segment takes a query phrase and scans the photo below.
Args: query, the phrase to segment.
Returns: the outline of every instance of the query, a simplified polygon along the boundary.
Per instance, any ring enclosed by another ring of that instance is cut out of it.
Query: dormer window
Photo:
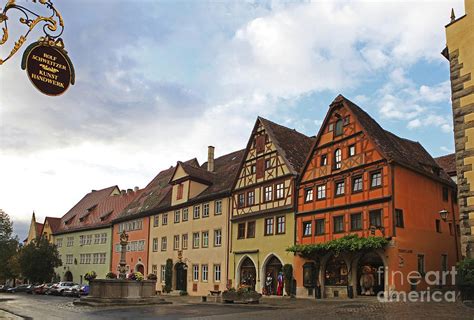
[[[177,198],[175,199],[179,200],[183,198],[183,184],[179,184],[177,188]]]
[[[334,167],[335,169],[339,169],[341,168],[342,154],[341,149],[336,149],[334,153]]]
[[[335,136],[339,136],[343,134],[343,121],[344,120],[340,119],[336,121],[334,134]]]

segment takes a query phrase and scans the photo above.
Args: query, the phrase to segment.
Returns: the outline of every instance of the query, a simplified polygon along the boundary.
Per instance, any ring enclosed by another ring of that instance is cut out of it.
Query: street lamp
[[[444,222],[447,222],[447,217],[449,213],[446,209],[442,209],[444,210],[440,210],[439,213],[439,214],[441,218]]]

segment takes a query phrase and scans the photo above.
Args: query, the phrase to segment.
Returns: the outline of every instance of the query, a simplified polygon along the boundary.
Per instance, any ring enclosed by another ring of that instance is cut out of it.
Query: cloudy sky
[[[463,12],[463,1],[307,1],[290,3],[266,1],[161,1],[56,1],[55,5],[63,15],[66,27],[62,38],[76,69],[76,83],[61,97],[48,97],[35,90],[20,67],[22,50],[0,68],[0,207],[13,217],[16,232],[24,239],[33,209],[40,221],[46,216],[61,216],[90,190],[116,185],[122,188],[144,187],[159,171],[181,160],[197,157],[201,162],[207,158],[207,145],[215,145],[217,156],[244,147],[257,114],[310,135],[315,135],[331,101],[340,93],[359,104],[387,129],[401,136],[421,142],[434,157],[453,152],[452,125],[448,63],[440,54],[445,45],[444,25],[449,22],[451,7],[460,16]],[[7,55],[23,27],[13,15],[9,18],[10,40],[0,51],[2,59]],[[39,28],[28,37],[29,44],[42,35]],[[24,0],[16,2],[31,8],[41,6]]]

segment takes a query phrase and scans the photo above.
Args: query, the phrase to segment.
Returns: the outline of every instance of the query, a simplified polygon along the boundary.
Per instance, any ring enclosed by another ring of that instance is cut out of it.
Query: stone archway
[[[73,276],[71,272],[69,271],[67,271],[64,275],[64,281],[72,282],[73,280]]]
[[[246,285],[255,290],[256,278],[256,268],[254,262],[247,256],[241,261],[238,272],[239,276],[239,284],[237,285]]]
[[[375,252],[370,252],[361,256],[357,264],[357,295],[376,295],[380,292],[385,291],[385,265],[383,260],[380,255]],[[373,287],[367,291],[362,287],[363,283],[368,284],[373,282]]]
[[[262,278],[263,282],[263,286],[265,289],[265,293],[269,295],[276,295],[278,283],[277,278],[280,271],[281,273],[283,265],[279,258],[272,254],[267,259],[263,267],[263,273]],[[268,285],[269,282],[272,285]]]

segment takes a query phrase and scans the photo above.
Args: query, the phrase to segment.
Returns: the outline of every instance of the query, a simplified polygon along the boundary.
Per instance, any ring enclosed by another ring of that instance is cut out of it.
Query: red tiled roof
[[[61,218],[60,225],[56,233],[63,233],[78,230],[93,228],[110,224],[113,219],[117,217],[128,204],[141,194],[143,190],[134,191],[112,195],[113,192],[119,190],[117,186],[113,186],[100,190],[91,192],[86,195],[71,209]]]
[[[50,217],[46,217],[44,223],[45,225],[47,220],[53,234],[57,231],[59,227],[61,222],[61,218]],[[43,227],[44,229],[44,224]]]
[[[456,176],[456,161],[455,154],[453,153],[447,155],[435,158],[435,160],[442,169],[450,176]]]

